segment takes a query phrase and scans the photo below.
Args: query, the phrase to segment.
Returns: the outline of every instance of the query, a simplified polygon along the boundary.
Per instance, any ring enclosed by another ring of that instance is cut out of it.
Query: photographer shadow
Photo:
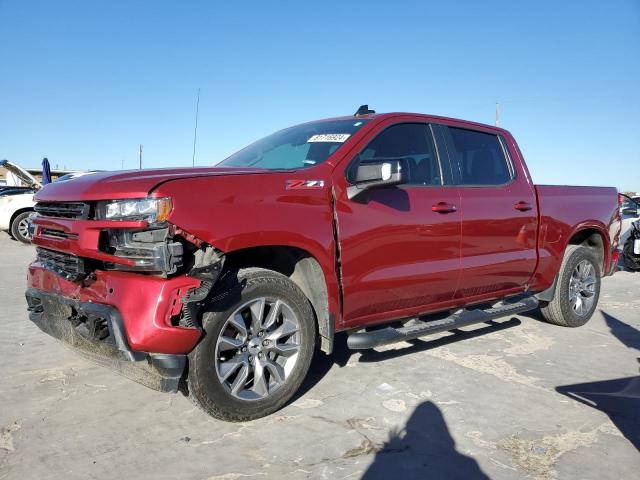
[[[476,479],[488,479],[474,459],[458,452],[441,411],[434,403],[428,401],[418,405],[408,421],[403,432],[392,432],[389,439],[377,452],[373,462],[363,475],[362,480],[376,480],[396,478],[405,480],[434,478],[471,480]]]

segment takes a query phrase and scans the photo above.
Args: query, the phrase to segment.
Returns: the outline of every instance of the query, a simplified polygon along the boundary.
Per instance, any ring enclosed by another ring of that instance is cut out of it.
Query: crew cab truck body
[[[540,307],[549,322],[573,327],[586,323],[596,309],[601,277],[615,272],[620,222],[615,188],[535,186],[515,140],[507,130],[465,121],[410,113],[377,114],[362,108],[356,116],[312,122],[278,132],[232,155],[218,167],[98,173],[63,184],[47,186],[37,193],[34,240],[38,254],[29,268],[27,297],[31,319],[43,330],[72,345],[83,354],[159,391],[186,390],[207,413],[229,420],[244,420],[269,414],[285,404],[300,386],[316,347],[331,354],[335,332],[348,330],[350,348],[365,348],[442,331]],[[431,321],[426,314],[451,311]]]

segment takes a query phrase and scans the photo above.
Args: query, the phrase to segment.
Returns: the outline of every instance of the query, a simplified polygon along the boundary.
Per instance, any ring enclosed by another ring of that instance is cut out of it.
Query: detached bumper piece
[[[402,328],[387,327],[378,330],[358,332],[349,335],[347,344],[350,349],[369,349],[379,346],[410,340],[429,335],[453,330],[475,324],[488,322],[504,316],[512,315],[535,309],[539,302],[535,297],[522,297],[506,301],[487,309],[464,309],[444,319],[428,321],[418,318],[407,321]]]
[[[155,390],[166,392],[176,392],[186,364],[186,355],[154,354],[131,350],[127,342],[127,337],[120,314],[115,308],[105,305],[88,302],[83,302],[31,288],[27,290],[26,295],[30,319],[43,331],[71,347],[84,358],[113,370],[128,378]]]

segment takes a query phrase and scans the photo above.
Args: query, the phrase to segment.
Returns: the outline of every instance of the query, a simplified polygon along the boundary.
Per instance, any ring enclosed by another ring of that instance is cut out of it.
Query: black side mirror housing
[[[408,162],[404,159],[383,159],[377,158],[358,162],[352,171],[349,179],[352,184],[347,189],[347,195],[349,199],[354,199],[366,191],[373,189],[397,185],[407,183],[408,175]]]
[[[632,216],[638,216],[638,212],[637,208],[630,207],[622,209],[622,213],[623,215]]]

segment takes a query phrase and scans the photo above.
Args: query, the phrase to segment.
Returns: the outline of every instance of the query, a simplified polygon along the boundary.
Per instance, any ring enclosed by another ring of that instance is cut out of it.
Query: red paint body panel
[[[225,253],[261,246],[291,246],[307,251],[321,266],[328,293],[328,309],[335,319],[335,330],[340,330],[480,302],[524,291],[542,291],[553,283],[569,238],[581,229],[589,228],[601,233],[605,247],[604,271],[610,272],[620,228],[615,188],[534,186],[514,138],[505,130],[465,121],[425,115],[398,113],[374,116],[324,163],[293,172],[222,168],[172,169],[93,174],[43,188],[37,195],[37,201],[88,201],[147,197],[171,197],[174,205],[168,222]],[[386,126],[401,122],[420,122],[454,126],[502,135],[516,171],[516,180],[504,187],[408,186],[373,191],[367,204],[347,199],[345,170],[356,154]],[[30,267],[29,286],[87,301],[112,305],[121,310],[131,348],[158,353],[186,353],[196,345],[200,331],[170,326],[169,316],[178,312],[181,294],[200,283],[182,274],[168,279],[133,273],[96,271],[96,281],[87,288],[60,278],[35,263]],[[40,218],[35,222],[38,229],[34,243],[44,247],[109,262],[119,261],[98,249],[99,232],[116,224],[121,228],[141,228],[140,222],[104,222]],[[41,236],[40,227],[49,227],[78,235],[73,240]],[[457,207],[454,213],[438,213],[432,207],[442,201]],[[290,188],[314,180],[313,188]],[[515,208],[522,201],[531,205],[530,211]]]
[[[462,280],[456,293],[456,298],[462,299],[474,295],[492,295],[507,290],[517,289],[524,290],[535,271],[537,263],[537,250],[538,214],[535,189],[525,164],[515,146],[515,142],[508,132],[501,132],[506,140],[506,146],[515,170],[515,178],[509,185],[493,187],[461,187],[462,211],[461,276]],[[520,204],[528,204],[532,210],[521,211],[515,207]]]
[[[33,240],[33,244],[46,248],[69,253],[79,256],[124,265],[132,265],[133,261],[121,258],[102,252],[98,249],[98,240],[101,231],[110,228],[146,228],[148,223],[139,221],[111,221],[77,220],[58,218],[54,219],[37,217],[32,221],[36,229]],[[42,234],[44,228],[63,232],[67,234],[73,234],[76,238],[64,238]]]
[[[73,182],[54,182],[47,185],[37,192],[36,201],[81,201],[110,200],[146,197],[152,189],[163,182],[180,178],[191,178],[205,176],[254,174],[265,171],[261,169],[250,169],[203,167],[196,168],[174,168],[124,171],[120,172],[100,172],[75,178]]]
[[[460,207],[459,188],[400,185],[396,188],[371,191],[368,202],[357,202],[347,199],[345,171],[354,156],[382,130],[394,124],[407,122],[428,123],[427,117],[408,114],[386,115],[355,144],[350,152],[337,161],[332,180],[335,189],[337,222],[341,254],[343,289],[343,313],[340,328],[349,328],[417,314],[429,310],[432,306],[452,302],[459,280],[461,225],[461,210],[445,214],[434,212],[432,207],[441,201]]]
[[[371,193],[370,201],[365,204],[349,202],[344,194],[338,189],[337,212],[340,236],[344,295],[344,326],[358,325],[370,321],[382,320],[423,311],[433,304],[452,300],[459,281],[460,251],[460,211],[444,214],[433,212],[431,208],[436,203],[444,201],[454,205],[460,205],[458,190],[454,188],[400,188],[379,190]]]
[[[188,353],[193,347],[201,336],[200,330],[196,329],[176,327],[171,326],[170,317],[175,300],[180,305],[179,298],[190,289],[200,285],[200,281],[186,276],[180,276],[168,279],[123,272],[108,272],[96,270],[96,279],[90,286],[84,287],[77,283],[68,281],[53,273],[42,268],[39,263],[35,262],[29,266],[27,282],[29,287],[83,301],[109,305],[118,309],[122,317],[129,345],[134,350],[156,353],[179,354]]]
[[[604,261],[602,267],[603,274],[609,274],[615,267],[617,260],[616,252],[620,233],[620,219],[617,203],[613,203],[618,191],[614,188],[605,188],[562,186],[545,186],[537,185],[536,189],[540,211],[539,250],[540,260],[533,282],[533,288],[537,290],[546,288],[552,284],[561,262],[564,251],[571,237],[582,230],[595,230],[602,236],[604,245]],[[589,212],[589,218],[585,220],[585,212]]]
[[[317,260],[323,271],[329,295],[329,313],[339,314],[339,291],[335,268],[335,248],[330,191],[327,187],[301,190],[287,188],[287,181],[301,174],[273,172],[263,175],[208,177],[175,180],[164,184],[157,188],[154,195],[173,198],[174,207],[168,221],[226,253],[248,248],[263,246],[290,246],[305,250]],[[314,171],[313,178],[324,178]]]

